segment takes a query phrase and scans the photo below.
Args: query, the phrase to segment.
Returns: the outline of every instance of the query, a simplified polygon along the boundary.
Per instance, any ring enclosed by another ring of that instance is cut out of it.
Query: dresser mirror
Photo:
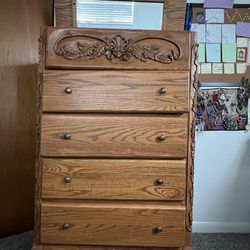
[[[54,0],[54,26],[59,27],[74,27],[92,29],[105,29],[140,30],[158,30],[177,31],[175,30],[183,31],[184,27],[185,14],[186,10],[186,0],[171,1],[165,0]]]
[[[76,0],[76,26],[80,28],[94,28],[123,29],[146,30],[162,30],[163,22],[164,6],[164,2],[156,2],[128,1],[100,0]]]

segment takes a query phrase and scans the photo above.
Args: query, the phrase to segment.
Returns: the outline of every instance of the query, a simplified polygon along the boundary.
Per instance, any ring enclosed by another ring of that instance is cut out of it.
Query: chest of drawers
[[[192,203],[193,187],[194,122],[197,81],[196,77],[197,65],[197,48],[194,44],[194,34],[184,32],[100,30],[63,29],[48,27],[42,29],[39,49],[40,57],[38,87],[37,144],[36,179],[36,238],[33,249],[56,250],[62,249],[69,250],[137,250],[178,249],[191,248]]]

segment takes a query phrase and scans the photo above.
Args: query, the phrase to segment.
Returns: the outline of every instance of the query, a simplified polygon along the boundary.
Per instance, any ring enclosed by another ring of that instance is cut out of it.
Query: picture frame
[[[247,48],[237,48],[236,56],[237,58],[237,62],[239,62],[243,63],[247,61]]]

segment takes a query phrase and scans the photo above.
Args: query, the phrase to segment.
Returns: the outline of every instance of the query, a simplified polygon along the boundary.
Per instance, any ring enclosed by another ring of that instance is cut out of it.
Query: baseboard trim
[[[196,233],[250,233],[250,223],[234,222],[193,222],[193,232]]]
[[[92,246],[74,245],[33,245],[33,246],[32,250],[192,250],[192,248],[190,247],[173,248],[169,248],[147,247],[125,247],[127,246],[122,247],[110,246],[112,247],[106,246]]]

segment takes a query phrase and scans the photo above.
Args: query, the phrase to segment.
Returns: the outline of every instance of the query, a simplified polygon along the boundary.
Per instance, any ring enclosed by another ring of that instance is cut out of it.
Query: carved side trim
[[[197,93],[199,86],[198,73],[198,45],[196,44],[192,47],[193,59],[193,65],[192,86],[193,90],[191,96],[192,100],[191,115],[190,114],[191,121],[190,130],[191,136],[190,149],[189,151],[191,155],[188,157],[190,157],[189,162],[188,183],[189,183],[188,187],[187,196],[187,212],[188,218],[186,222],[186,229],[190,232],[192,231],[193,211],[193,195],[194,173],[194,169],[195,147],[195,124],[196,120],[197,100]]]
[[[166,38],[160,37],[145,37],[138,39],[126,38],[119,34],[112,36],[107,36],[104,38],[97,37],[89,35],[72,35],[68,34],[63,37],[57,40],[55,44],[54,50],[57,55],[62,57],[68,60],[75,60],[80,58],[95,59],[100,57],[104,57],[110,61],[118,60],[120,63],[129,61],[133,58],[141,61],[142,62],[154,61],[159,63],[168,64],[172,63],[174,61],[178,61],[182,56],[182,51],[179,45],[172,41]],[[162,41],[170,46],[168,52],[163,46],[162,48],[156,44],[150,44],[146,45],[141,43],[146,41],[155,40]]]
[[[41,199],[41,178],[42,170],[41,172],[42,163],[42,159],[40,155],[40,146],[41,126],[42,104],[42,95],[43,73],[43,59],[45,48],[45,44],[43,40],[39,39],[38,55],[39,57],[38,73],[37,82],[37,110],[36,131],[36,156],[35,177],[35,233],[35,240],[38,245],[40,241],[40,232],[39,234],[40,229]]]

